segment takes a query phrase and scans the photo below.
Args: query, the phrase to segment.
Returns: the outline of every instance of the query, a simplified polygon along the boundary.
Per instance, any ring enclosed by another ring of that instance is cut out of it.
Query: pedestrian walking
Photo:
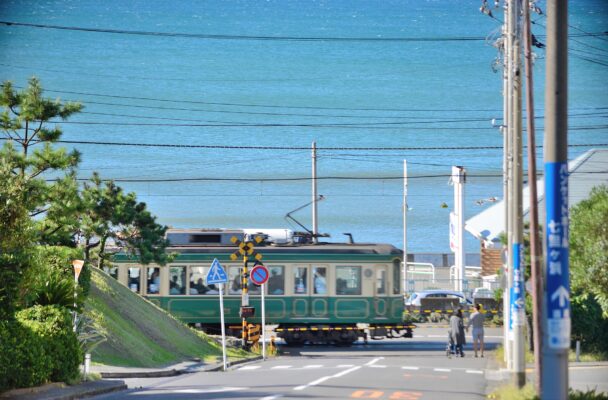
[[[478,357],[478,347],[480,350],[481,357],[484,357],[484,327],[483,325],[485,317],[481,311],[481,304],[477,304],[473,307],[475,308],[475,313],[471,314],[466,328],[467,332],[472,325],[472,330],[473,346],[475,357]]]
[[[450,317],[450,330],[451,338],[455,346],[455,353],[457,357],[460,353],[460,357],[464,357],[463,347],[466,343],[465,332],[463,318],[462,310],[458,308],[457,312]]]

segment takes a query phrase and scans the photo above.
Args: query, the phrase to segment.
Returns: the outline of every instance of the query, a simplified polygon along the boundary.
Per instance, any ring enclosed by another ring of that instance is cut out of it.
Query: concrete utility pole
[[[527,4],[523,7],[524,23],[524,30],[526,82],[527,135],[528,139],[528,182],[530,198],[529,200],[530,240],[531,268],[533,315],[533,321],[532,325],[533,333],[535,368],[535,384],[537,393],[541,393],[542,367],[542,330],[541,326],[542,308],[541,303],[542,285],[540,261],[542,257],[542,250],[539,239],[537,186],[535,132],[535,121],[534,98],[532,47],[530,8]]]
[[[318,244],[318,218],[317,213],[318,209],[317,202],[317,161],[316,146],[316,142],[312,142],[312,204],[312,224],[313,242]]]
[[[456,218],[456,247],[455,258],[456,280],[456,291],[462,291],[466,289],[466,285],[464,283],[465,275],[465,262],[464,239],[464,185],[466,181],[466,172],[464,168],[460,166],[452,166],[452,182],[454,185],[454,211]]]
[[[407,261],[407,214],[408,210],[407,199],[407,189],[408,185],[407,174],[407,161],[403,159],[403,174],[404,178],[403,185],[403,293],[407,295],[408,291],[407,282],[408,284]]]
[[[511,101],[510,70],[511,66],[510,55],[510,37],[508,29],[509,15],[509,2],[505,1],[504,6],[503,43],[504,60],[503,73],[503,123],[501,127],[501,131],[503,135],[503,195],[505,231],[507,234],[506,257],[504,261],[505,285],[503,292],[503,337],[504,359],[507,365],[508,370],[512,369],[511,347],[512,343],[509,305],[510,307],[511,268],[512,268],[509,255],[511,247],[510,191],[511,179],[510,175],[511,169],[511,148],[510,144],[511,140],[510,130],[511,122]]]
[[[512,227],[511,231],[512,243],[510,254],[512,262],[510,301],[511,324],[513,333],[513,382],[519,387],[523,387],[525,383],[525,376],[524,327],[525,323],[523,247],[523,212],[522,208],[523,176],[522,135],[522,106],[521,73],[521,21],[520,17],[521,5],[521,0],[512,0],[509,10],[509,32],[511,46],[510,50],[511,58],[510,79],[513,92],[511,99],[511,122],[509,130],[511,134],[512,171],[511,172],[512,180],[510,196]]]
[[[544,299],[544,327],[542,380],[541,399],[566,399],[568,394],[568,352],[570,344],[571,321],[570,316],[569,257],[569,241],[567,137],[568,122],[567,115],[568,61],[567,50],[567,0],[547,0],[546,88],[545,95],[545,187],[546,209],[545,242],[546,246],[545,269],[545,277],[546,289]]]
[[[510,133],[511,119],[510,109],[511,107],[511,101],[510,70],[511,66],[510,59],[510,37],[508,28],[509,16],[509,2],[505,1],[504,6],[503,43],[504,60],[503,73],[503,123],[501,129],[503,136],[503,195],[505,231],[507,235],[506,255],[504,268],[505,276],[505,286],[503,292],[503,337],[504,359],[507,365],[508,370],[512,370],[511,346],[512,342],[509,306],[510,306],[511,268],[512,268],[509,255],[511,247],[510,191],[511,180],[510,176],[511,166],[511,151],[510,147],[511,137]]]

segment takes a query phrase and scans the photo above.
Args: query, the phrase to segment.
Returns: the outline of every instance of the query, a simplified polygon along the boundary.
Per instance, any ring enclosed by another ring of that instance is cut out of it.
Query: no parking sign
[[[266,283],[269,277],[269,271],[264,265],[260,264],[253,267],[250,274],[250,279],[254,284],[259,285]]]

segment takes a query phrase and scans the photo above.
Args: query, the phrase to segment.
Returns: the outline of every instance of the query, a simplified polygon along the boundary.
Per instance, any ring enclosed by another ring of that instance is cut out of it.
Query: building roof
[[[569,190],[568,199],[570,207],[589,197],[592,188],[603,184],[608,185],[608,149],[591,149],[568,163],[569,171]],[[505,231],[505,202],[502,200],[469,219],[465,223],[465,229],[474,236],[485,243],[487,247],[493,247],[499,243],[499,234]],[[544,178],[537,180],[537,188],[539,207],[539,223],[542,224],[544,220]],[[524,219],[527,219],[529,211],[529,188],[526,184],[523,190],[523,207]]]

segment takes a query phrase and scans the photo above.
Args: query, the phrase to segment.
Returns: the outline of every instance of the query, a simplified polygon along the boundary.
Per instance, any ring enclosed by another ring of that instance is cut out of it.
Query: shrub
[[[50,360],[46,357],[43,343],[39,336],[33,332],[31,328],[25,326],[20,322],[16,320],[0,321],[0,392],[6,390],[16,388],[36,386],[46,382],[51,372],[51,367]]]
[[[36,306],[20,311],[17,315],[18,319],[26,326],[32,329],[33,332],[40,336],[44,347],[45,356],[49,361],[51,368],[49,379],[52,381],[70,381],[79,375],[79,367],[82,357],[82,352],[79,345],[76,334],[73,332],[70,314],[67,309],[56,306]]]

